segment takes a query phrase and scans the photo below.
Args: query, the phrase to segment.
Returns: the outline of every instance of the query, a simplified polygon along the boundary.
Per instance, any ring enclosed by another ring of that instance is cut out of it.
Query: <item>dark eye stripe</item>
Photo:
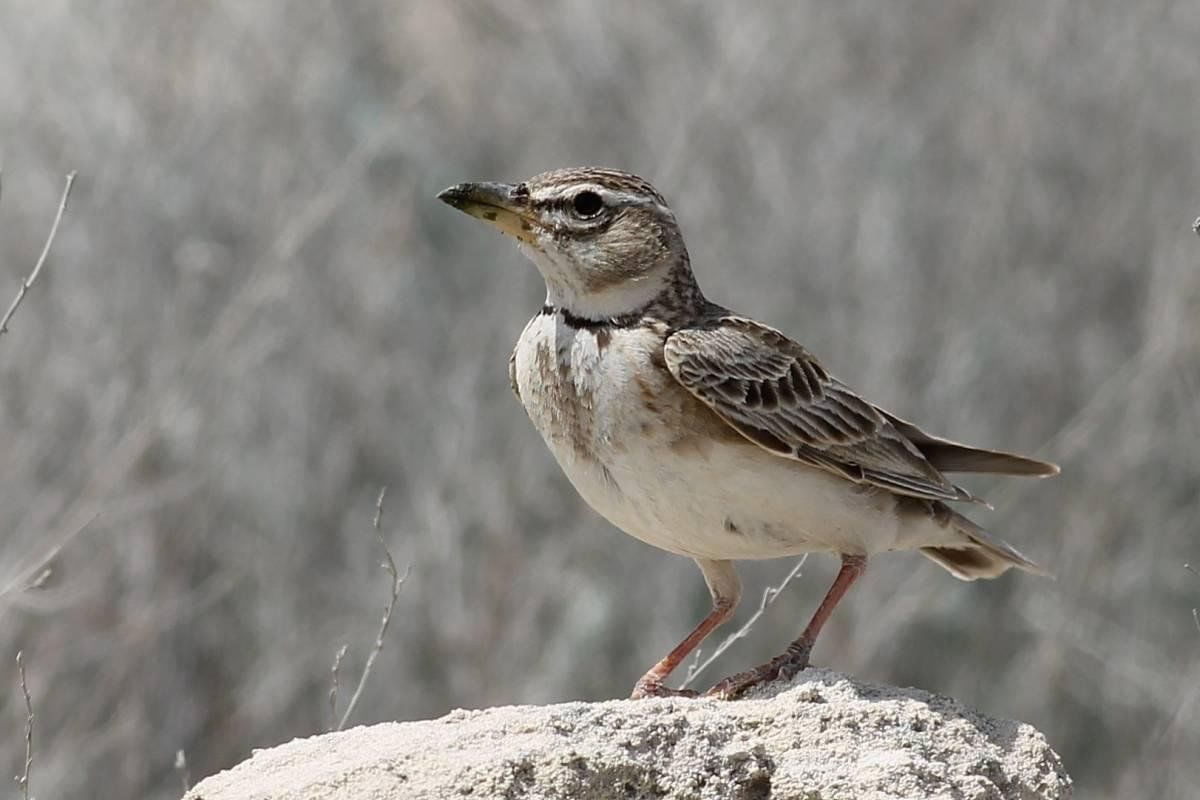
[[[534,207],[565,212],[575,215],[575,200],[581,194],[592,194],[601,198],[601,211],[607,203],[599,193],[591,189],[585,189],[578,192],[537,200],[532,203]],[[591,219],[595,217],[587,217]]]

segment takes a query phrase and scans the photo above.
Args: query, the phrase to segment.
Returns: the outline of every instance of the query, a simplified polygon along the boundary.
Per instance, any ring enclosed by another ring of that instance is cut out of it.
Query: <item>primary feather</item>
[[[941,471],[1036,477],[1046,477],[1059,474],[1059,467],[1051,463],[1004,451],[973,447],[928,434],[915,425],[876,407],[883,416],[923,454],[927,461]]]

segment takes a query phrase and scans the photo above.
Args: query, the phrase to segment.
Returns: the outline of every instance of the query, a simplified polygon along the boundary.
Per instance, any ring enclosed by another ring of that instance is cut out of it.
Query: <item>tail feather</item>
[[[969,581],[981,578],[995,578],[1013,566],[1038,576],[1053,577],[1050,573],[1028,558],[1008,543],[994,536],[967,518],[939,502],[933,510],[937,521],[963,535],[962,541],[936,546],[920,547],[922,554],[938,563],[960,579]]]
[[[957,549],[948,547],[923,547],[920,552],[943,567],[960,580],[971,581],[981,578],[989,579],[1000,576],[1013,565],[1008,560],[996,557],[977,548],[967,547]]]

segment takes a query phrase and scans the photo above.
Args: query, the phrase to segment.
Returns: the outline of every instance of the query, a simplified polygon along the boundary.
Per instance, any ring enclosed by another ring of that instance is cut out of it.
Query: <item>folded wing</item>
[[[747,319],[725,316],[706,324],[674,332],[665,342],[664,355],[668,368],[677,381],[744,436],[773,453],[833,472],[855,482],[875,485],[900,494],[935,500],[977,500],[947,479],[941,470],[1005,472],[1011,474],[1052,474],[1053,466],[1005,453],[978,450],[924,434],[919,428],[892,416],[865,401],[826,371],[808,351],[776,330]]]

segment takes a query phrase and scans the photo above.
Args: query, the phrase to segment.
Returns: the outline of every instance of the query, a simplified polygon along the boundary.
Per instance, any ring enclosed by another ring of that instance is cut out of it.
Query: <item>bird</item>
[[[569,481],[586,503],[615,526],[647,544],[695,560],[711,593],[712,609],[684,639],[635,682],[632,698],[696,696],[698,692],[667,687],[668,676],[717,628],[731,618],[743,593],[735,562],[822,552],[840,556],[840,570],[809,622],[779,657],[715,683],[705,694],[731,700],[762,684],[791,678],[808,667],[819,632],[849,588],[864,574],[868,558],[889,551],[917,550],[963,581],[996,577],[1011,568],[1047,575],[1041,567],[955,509],[955,503],[987,504],[946,477],[949,472],[1041,477],[1059,473],[1057,465],[1011,452],[977,448],[936,436],[864,399],[825,368],[810,351],[778,330],[708,300],[697,283],[679,223],[663,196],[647,180],[616,168],[577,167],[551,170],[517,183],[471,182],[456,184],[437,194],[438,199],[510,236],[542,275],[546,290],[544,305],[525,326],[508,361],[510,386]]]

